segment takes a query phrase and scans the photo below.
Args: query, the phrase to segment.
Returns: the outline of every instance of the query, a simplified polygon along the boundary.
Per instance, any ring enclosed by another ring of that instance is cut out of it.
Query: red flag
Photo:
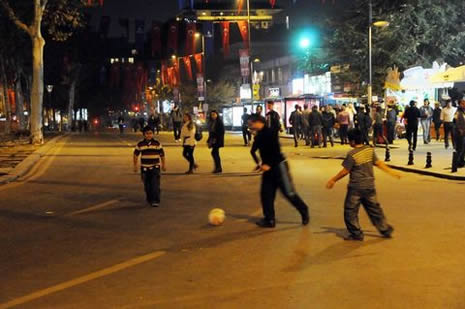
[[[226,21],[225,22],[221,22],[222,34],[222,43],[224,56],[228,56],[230,52],[229,40],[230,36],[229,29],[230,31],[230,22]]]
[[[245,48],[248,49],[249,47],[249,39],[248,26],[248,22],[246,21],[239,21],[237,22],[244,44]]]
[[[242,10],[244,2],[244,0],[238,0],[238,15]]]
[[[191,23],[187,24],[186,36],[185,51],[186,54],[190,55],[195,53],[195,40],[196,24],[194,23]]]
[[[181,81],[180,76],[180,71],[178,59],[176,59],[173,65],[174,70],[174,74],[176,78],[176,82],[177,81],[175,85],[178,85],[180,82]]]
[[[202,53],[198,53],[194,55],[194,59],[196,64],[197,72],[199,73],[203,73],[202,58]]]
[[[167,84],[168,80],[167,71],[166,62],[164,61],[162,61],[161,68],[161,76],[162,84],[165,85]]]
[[[189,78],[189,80],[193,80],[192,68],[191,63],[190,56],[185,56],[184,55],[183,60],[187,74]]]
[[[172,49],[172,52],[176,52],[178,47],[178,24],[175,22],[171,23],[171,24],[169,28],[168,39],[168,49]]]
[[[161,54],[161,28],[159,23],[154,21],[152,24],[152,34],[151,32],[152,40],[152,57],[154,57],[158,54]]]
[[[269,1],[272,8],[274,8],[275,4],[276,4],[276,0],[271,0]]]
[[[174,75],[174,69],[173,67],[169,67],[168,66],[167,71],[168,82],[170,86],[174,86],[175,76],[174,78],[175,73]]]

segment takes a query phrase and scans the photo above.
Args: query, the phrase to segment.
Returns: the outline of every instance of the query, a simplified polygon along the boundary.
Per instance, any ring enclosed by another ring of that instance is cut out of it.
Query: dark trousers
[[[381,124],[375,124],[373,128],[373,144],[376,146],[377,143],[379,138],[383,139],[384,143],[387,145],[388,145],[388,141],[384,135],[383,125]]]
[[[387,122],[387,139],[390,145],[391,144],[392,144],[395,139],[395,127],[396,123],[394,122]]]
[[[195,146],[184,146],[183,149],[183,156],[189,163],[189,169],[190,171],[194,170],[195,163],[194,154]]]
[[[434,126],[436,134],[436,140],[439,141],[440,139],[440,130],[442,122],[434,122]]]
[[[327,147],[327,143],[328,139],[331,144],[331,146],[334,146],[333,136],[332,127],[323,127],[322,134],[323,132],[323,143],[324,147]]]
[[[340,137],[341,141],[342,146],[343,145],[348,143],[348,125],[340,125],[339,132]]]
[[[362,204],[372,223],[380,232],[388,231],[388,225],[384,213],[377,200],[376,191],[375,189],[355,189],[349,188],[346,197],[344,207],[344,219],[347,229],[352,235],[359,236],[363,235],[359,222],[359,212],[360,204]]]
[[[222,171],[222,167],[220,155],[219,150],[221,148],[216,147],[212,147],[211,155],[212,155],[214,162],[215,167],[215,171]]]
[[[121,125],[120,123],[119,128],[120,134],[124,134],[124,125]]]
[[[275,220],[275,214],[274,203],[277,190],[279,189],[287,200],[297,209],[302,216],[308,215],[308,208],[304,201],[299,196],[295,190],[292,180],[290,176],[289,169],[287,162],[283,161],[279,166],[274,166],[268,171],[263,173],[261,189],[261,201],[265,220]]]
[[[182,123],[180,122],[173,122],[173,128],[174,138],[175,140],[179,140],[181,135],[181,131]]]
[[[444,138],[445,146],[448,147],[449,145],[449,136],[450,134],[451,138],[453,145],[455,145],[454,132],[454,124],[451,122],[444,122]]]
[[[409,147],[411,149],[416,150],[417,142],[418,130],[418,126],[408,126],[407,124],[406,133],[406,137],[408,141]]]
[[[369,129],[361,127],[360,129],[363,141],[364,144],[368,145],[370,144],[369,139],[369,135],[368,133]]]
[[[460,167],[464,167],[465,163],[465,136],[463,136],[459,135],[456,131],[455,136],[455,147],[457,155],[456,154],[456,159],[455,166]]]
[[[244,145],[249,145],[251,141],[251,134],[249,130],[248,131],[248,127],[242,127],[242,134],[244,142]]]
[[[160,203],[160,197],[161,193],[160,188],[160,169],[155,167],[150,169],[146,168],[142,168],[141,174],[144,185],[146,195],[146,199],[148,203]]]
[[[301,132],[302,130],[298,127],[293,127],[293,132],[294,142],[297,147],[298,143],[299,138],[300,140]]]

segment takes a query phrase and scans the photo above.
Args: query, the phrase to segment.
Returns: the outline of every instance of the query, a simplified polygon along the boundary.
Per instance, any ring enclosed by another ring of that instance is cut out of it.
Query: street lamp
[[[302,38],[299,42],[299,44],[302,49],[306,49],[309,48],[310,44],[310,40],[307,38]]]
[[[372,88],[373,78],[372,53],[372,30],[373,26],[380,28],[388,27],[389,23],[388,21],[379,21],[373,22],[373,8],[372,1],[370,0],[369,5],[369,34],[368,32],[369,40],[369,80],[367,92],[368,98],[368,104],[371,108],[372,102]]]
[[[49,107],[46,112],[47,116],[46,118],[47,120],[48,127],[50,128],[49,110],[51,108],[52,108],[52,101],[51,102],[52,97],[51,96],[54,86],[55,85],[47,85],[46,87],[48,95],[48,102]],[[55,124],[55,114],[53,110],[53,108],[52,110],[53,112],[53,116],[54,126]]]

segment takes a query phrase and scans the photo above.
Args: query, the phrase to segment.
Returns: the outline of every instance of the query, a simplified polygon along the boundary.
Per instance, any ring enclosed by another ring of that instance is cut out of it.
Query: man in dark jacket
[[[222,167],[220,155],[219,150],[220,148],[224,147],[224,140],[225,130],[224,125],[222,120],[218,114],[216,110],[211,111],[208,124],[209,128],[209,136],[207,141],[208,147],[212,149],[211,154],[214,161],[214,168],[213,173],[218,174],[222,173]]]
[[[298,147],[298,140],[301,133],[302,127],[302,115],[300,111],[300,107],[299,105],[295,105],[295,109],[291,114],[289,118],[289,122],[292,126],[294,139],[295,147]]]
[[[395,127],[396,127],[398,111],[396,106],[395,106],[394,102],[391,102],[388,106],[386,114],[387,135],[387,139],[389,143],[389,144],[393,144],[395,137]]]
[[[456,158],[454,165],[459,168],[465,167],[465,99],[462,99],[459,104],[457,111],[454,117],[455,129],[455,145],[456,149],[455,160]]]
[[[330,142],[332,147],[334,147],[333,134],[333,128],[335,124],[335,118],[334,114],[330,111],[330,105],[326,106],[322,114],[323,132],[323,147],[326,148],[327,146],[327,140],[329,139]]]
[[[312,143],[311,148],[313,148],[317,143],[319,148],[321,148],[322,140],[322,133],[323,121],[322,116],[318,109],[318,106],[314,105],[312,108],[312,111],[309,116],[309,123],[311,135],[311,139]]]
[[[275,218],[274,203],[278,187],[284,196],[300,213],[303,226],[309,223],[309,208],[296,192],[290,176],[289,168],[286,159],[282,153],[277,134],[266,126],[264,117],[253,115],[250,120],[251,129],[257,132],[251,151],[251,154],[256,164],[256,170],[263,171],[261,189],[261,199],[263,210],[264,218],[257,223],[258,226],[266,228],[274,228],[276,223]],[[259,151],[261,162],[256,154],[257,149]]]
[[[243,114],[241,118],[241,125],[243,138],[244,142],[244,146],[249,146],[250,144],[251,138],[251,134],[248,128],[248,120],[250,116],[250,114],[248,114],[248,112],[247,108],[244,108],[243,110]]]
[[[442,110],[439,102],[435,102],[435,107],[433,111],[433,122],[435,130],[436,136],[436,141],[439,141],[440,139],[440,129],[442,124],[441,115]]]
[[[415,151],[416,149],[417,143],[418,127],[419,123],[418,119],[420,118],[420,112],[418,108],[416,106],[417,102],[412,100],[412,102],[411,100],[409,106],[405,111],[403,117],[406,121],[407,122],[406,127],[406,132],[407,138],[409,145],[409,150],[411,150]]]
[[[183,115],[178,105],[175,105],[172,111],[171,112],[171,119],[173,124],[173,128],[174,138],[176,142],[180,142],[181,131],[183,118]]]
[[[267,104],[267,108],[268,112],[266,114],[266,124],[268,128],[277,135],[279,135],[279,132],[282,132],[281,123],[279,114],[275,111],[274,110],[274,102],[272,101],[268,101]]]

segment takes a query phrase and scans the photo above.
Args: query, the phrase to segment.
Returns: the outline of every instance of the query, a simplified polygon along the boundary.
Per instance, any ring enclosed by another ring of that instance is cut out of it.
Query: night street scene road
[[[157,308],[346,309],[465,309],[465,32],[465,1],[403,0],[0,0],[0,261],[0,309],[120,309]]]

